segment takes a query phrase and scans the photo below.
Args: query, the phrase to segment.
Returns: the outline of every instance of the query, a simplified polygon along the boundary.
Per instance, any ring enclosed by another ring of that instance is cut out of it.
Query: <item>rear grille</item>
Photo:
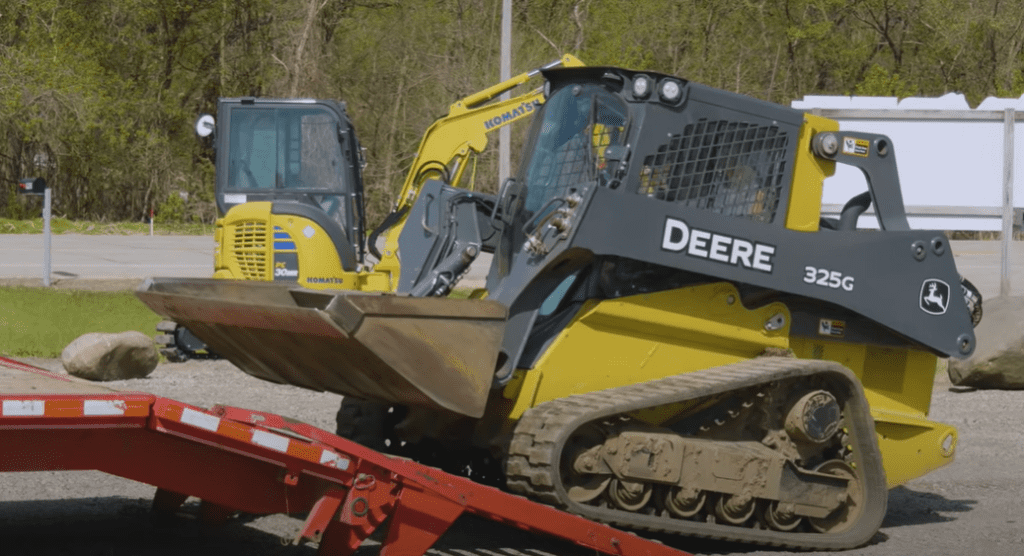
[[[245,280],[268,280],[268,258],[267,227],[265,222],[259,221],[240,222],[230,228],[232,251],[228,254],[240,270],[241,278]]]
[[[744,217],[757,221],[769,223],[774,220],[779,205],[786,168],[787,134],[774,125],[763,126],[742,122],[700,120],[685,127],[683,133],[670,135],[668,142],[660,146],[656,153],[644,157],[638,193],[659,199],[730,216]]]

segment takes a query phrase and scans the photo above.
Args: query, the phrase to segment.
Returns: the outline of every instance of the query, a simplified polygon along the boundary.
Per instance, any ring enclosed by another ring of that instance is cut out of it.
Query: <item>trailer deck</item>
[[[172,513],[191,496],[201,499],[200,518],[219,522],[238,512],[260,515],[283,513],[308,515],[292,543],[315,542],[322,555],[350,555],[390,517],[380,552],[383,556],[424,554],[462,514],[472,514],[529,532],[551,535],[609,555],[681,556],[685,552],[414,462],[382,454],[312,426],[274,414],[226,406],[207,409],[142,392],[122,392],[0,357],[0,472],[93,469],[156,486],[153,508],[158,513]]]

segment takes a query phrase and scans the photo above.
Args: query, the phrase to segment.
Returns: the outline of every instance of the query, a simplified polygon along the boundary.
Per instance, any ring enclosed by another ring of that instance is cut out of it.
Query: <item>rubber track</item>
[[[154,338],[158,351],[166,358],[169,363],[177,363],[187,361],[191,359],[200,360],[209,360],[222,359],[219,355],[210,351],[203,353],[197,352],[178,345],[177,340],[177,330],[180,325],[174,321],[168,320],[163,320],[157,324],[156,329],[159,333]]]
[[[873,422],[860,384],[848,369],[834,362],[778,357],[765,357],[631,385],[563,398],[544,403],[527,411],[517,424],[510,447],[506,475],[511,490],[594,520],[630,529],[807,550],[838,550],[856,547],[867,542],[878,529],[885,514],[887,495],[884,470],[875,438]],[[859,456],[860,479],[865,491],[865,506],[858,523],[843,533],[825,534],[798,532],[783,532],[662,517],[576,503],[564,496],[564,490],[556,486],[560,481],[558,462],[565,442],[577,428],[587,423],[620,413],[741,389],[780,380],[790,380],[822,374],[847,385],[850,399],[844,408],[844,417]]]

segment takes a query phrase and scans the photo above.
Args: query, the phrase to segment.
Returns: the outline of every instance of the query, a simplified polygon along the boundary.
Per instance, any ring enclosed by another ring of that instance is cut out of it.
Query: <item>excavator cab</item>
[[[319,255],[337,253],[337,262],[344,271],[354,271],[363,254],[362,153],[344,104],[333,100],[225,98],[218,102],[217,134],[215,138],[217,171],[216,200],[219,211],[225,215],[218,227],[217,277],[297,282],[304,252],[300,244],[312,241],[315,235],[330,246]],[[273,240],[272,260],[267,260],[266,251],[258,251],[264,236]],[[302,226],[290,229],[282,223],[302,221]],[[225,244],[222,240],[225,233],[232,240]],[[259,229],[270,223],[273,230]]]

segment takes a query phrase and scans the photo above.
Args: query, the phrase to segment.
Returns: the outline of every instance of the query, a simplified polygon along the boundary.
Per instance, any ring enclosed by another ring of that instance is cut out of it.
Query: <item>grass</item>
[[[0,355],[12,356],[59,357],[64,347],[79,336],[91,332],[120,332],[137,330],[151,337],[156,333],[155,328],[161,318],[144,305],[130,292],[100,292],[43,288],[0,287]]]
[[[150,231],[150,224],[140,222],[105,222],[73,221],[62,218],[51,218],[51,234],[121,235],[148,235]],[[211,224],[195,223],[155,223],[154,228],[154,235],[212,235],[214,228]],[[0,218],[0,234],[39,234],[43,232],[43,223],[42,218],[19,220]]]
[[[114,333],[135,330],[152,337],[156,334],[156,324],[163,319],[139,301],[131,291],[110,292],[28,287],[0,287],[0,356],[39,357],[56,358],[71,341],[86,333],[95,332]],[[456,289],[451,296],[457,298],[466,298],[472,290]]]

